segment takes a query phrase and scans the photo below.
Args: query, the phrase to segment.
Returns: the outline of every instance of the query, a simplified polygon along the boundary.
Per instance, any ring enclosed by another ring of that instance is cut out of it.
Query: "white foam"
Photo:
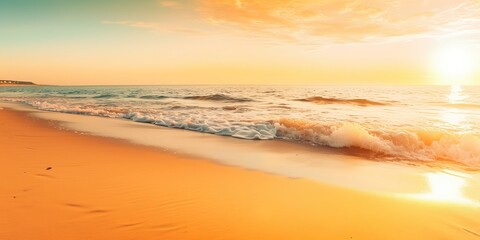
[[[440,138],[429,143],[421,139],[417,133],[405,131],[392,132],[390,131],[368,130],[363,126],[353,123],[340,124],[335,125],[321,124],[302,120],[288,119],[282,119],[276,125],[278,131],[276,137],[297,141],[301,141],[312,144],[332,147],[336,148],[353,147],[371,151],[378,154],[380,159],[382,157],[390,159],[424,161],[433,161],[441,159],[448,160],[471,166],[480,166],[480,139],[477,135],[443,133]]]
[[[440,101],[446,92],[442,88],[426,89],[420,88],[394,89],[385,89],[367,88],[368,92],[361,92],[356,88],[324,88],[284,89],[277,87],[257,87],[253,88],[239,87],[166,87],[51,87],[23,88],[0,92],[3,100],[26,103],[38,109],[59,112],[115,118],[124,118],[132,121],[244,139],[267,140],[278,138],[301,143],[324,146],[341,149],[350,148],[357,148],[369,151],[376,159],[427,161],[446,159],[471,166],[480,166],[480,154],[478,149],[480,128],[476,125],[480,120],[480,112],[474,108],[450,112],[438,108],[438,104],[429,105],[432,98]],[[345,99],[353,100],[372,99],[385,104],[368,107],[349,104],[316,104],[294,100],[307,98],[312,96],[322,96],[320,100]],[[473,103],[480,101],[480,94],[474,89],[468,94]]]

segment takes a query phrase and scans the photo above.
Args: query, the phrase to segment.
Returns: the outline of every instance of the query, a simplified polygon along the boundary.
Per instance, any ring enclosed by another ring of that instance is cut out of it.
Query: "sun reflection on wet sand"
[[[429,188],[428,192],[424,193],[417,194],[413,194],[412,197],[419,199],[435,201],[446,202],[462,203],[469,204],[478,204],[478,203],[466,197],[464,191],[469,175],[462,173],[450,170],[444,170],[437,172],[430,172],[425,174],[425,177],[428,184]]]
[[[465,188],[467,183],[471,183],[469,174],[459,172],[450,170],[443,170],[439,171],[424,173],[424,178],[427,183],[429,188],[427,192],[409,195],[417,199],[446,202],[463,203],[480,205],[480,203],[465,196]],[[468,115],[461,109],[455,108],[456,104],[462,104],[470,97],[464,93],[461,85],[452,85],[449,94],[446,95],[446,102],[453,105],[452,107],[444,108],[439,114],[443,127],[453,129],[458,132],[470,130],[471,126],[467,124],[468,120]]]

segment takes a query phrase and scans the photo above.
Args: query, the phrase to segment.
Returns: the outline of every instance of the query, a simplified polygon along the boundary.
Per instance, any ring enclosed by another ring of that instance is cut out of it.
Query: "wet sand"
[[[57,122],[44,120],[16,111],[1,108],[0,113],[0,205],[0,239],[191,239],[480,239],[480,207],[471,205],[425,201],[357,191],[302,179],[291,178],[217,164],[207,160],[173,153],[109,138],[84,135],[61,129]]]

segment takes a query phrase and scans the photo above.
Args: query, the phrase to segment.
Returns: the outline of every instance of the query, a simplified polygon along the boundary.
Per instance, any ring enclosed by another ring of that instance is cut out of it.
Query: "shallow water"
[[[413,87],[351,86],[149,86],[105,86],[71,87],[33,86],[31,87],[0,87],[0,100],[25,103],[39,109],[70,113],[129,119],[133,121],[150,123],[162,126],[190,130],[246,139],[255,139],[266,140],[278,138],[310,145],[325,146],[347,150],[353,148],[362,149],[370,158],[389,160],[433,161],[440,160],[448,160],[468,166],[480,167],[480,128],[478,124],[480,117],[480,87],[417,86]]]

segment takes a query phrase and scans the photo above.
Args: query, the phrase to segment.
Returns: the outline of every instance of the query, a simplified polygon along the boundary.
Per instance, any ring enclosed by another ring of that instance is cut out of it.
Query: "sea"
[[[278,139],[325,149],[330,148],[349,154],[354,149],[374,160],[399,161],[408,161],[418,163],[428,163],[439,161],[472,167],[480,167],[480,87],[474,86],[281,86],[263,86],[209,85],[183,86],[12,86],[0,88],[0,101],[22,103],[40,110],[123,119],[164,127],[181,129],[219,135],[228,138],[262,141]]]

